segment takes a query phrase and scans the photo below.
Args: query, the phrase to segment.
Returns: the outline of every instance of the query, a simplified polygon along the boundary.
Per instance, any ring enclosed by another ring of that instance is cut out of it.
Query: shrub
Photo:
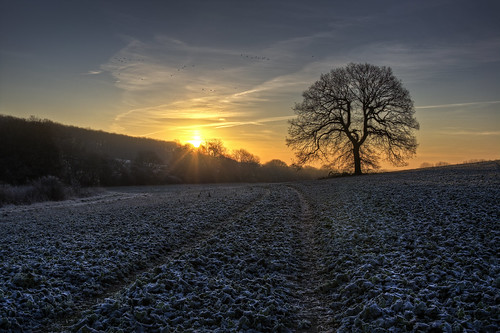
[[[45,176],[34,182],[34,186],[42,200],[59,201],[66,199],[67,195],[66,194],[66,189],[64,185],[57,177],[51,176]]]
[[[33,198],[35,197],[35,190],[33,186],[29,185],[20,186],[2,185],[0,188],[0,206],[4,204],[24,204],[28,203],[33,202]]]
[[[5,204],[13,204],[17,205],[22,204],[31,204],[36,202],[49,201],[57,201],[66,200],[68,192],[64,185],[57,177],[51,176],[45,176],[27,185],[18,186],[6,185],[0,185],[0,207]]]

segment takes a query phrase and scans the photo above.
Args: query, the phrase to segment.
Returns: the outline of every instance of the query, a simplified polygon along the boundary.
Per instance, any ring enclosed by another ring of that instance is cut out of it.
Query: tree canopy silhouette
[[[417,143],[413,131],[419,129],[419,125],[414,116],[415,110],[409,92],[393,74],[390,67],[351,63],[345,67],[333,69],[330,73],[322,74],[319,80],[303,93],[303,101],[294,106],[297,117],[290,121],[289,136],[286,140],[288,146],[295,150],[299,165],[317,159],[334,164],[342,168],[354,169],[354,174],[361,174],[363,170],[379,167],[380,153],[384,154],[387,160],[397,166],[405,165],[407,159],[416,153]]]
[[[186,183],[255,182],[282,181],[319,178],[326,175],[324,170],[311,169],[296,170],[282,161],[279,168],[271,168],[267,165],[262,165],[259,158],[242,148],[234,151],[231,155],[221,139],[211,139],[198,148],[190,145],[144,138],[139,138],[63,125],[33,117],[29,119],[22,119],[0,114],[0,191],[6,184],[15,185],[32,185],[44,188],[57,188],[58,182],[75,188],[97,186],[142,185],[152,185]],[[2,202],[2,193],[0,193],[0,205]]]
[[[260,162],[260,158],[257,156],[252,154],[245,149],[241,148],[242,149],[235,150],[233,151],[232,158],[238,162],[241,163],[253,164],[258,165]]]

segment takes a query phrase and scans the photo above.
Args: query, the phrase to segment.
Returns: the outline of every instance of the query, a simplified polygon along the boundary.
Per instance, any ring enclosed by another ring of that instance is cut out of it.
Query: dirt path
[[[331,311],[326,306],[326,300],[323,299],[319,289],[325,283],[323,275],[324,268],[318,251],[318,244],[316,243],[314,214],[304,194],[295,187],[288,187],[295,192],[299,199],[301,210],[301,214],[299,224],[299,234],[297,242],[299,259],[301,264],[299,269],[298,278],[300,305],[302,309],[299,315],[299,326],[297,332],[328,332],[327,320],[331,315]]]

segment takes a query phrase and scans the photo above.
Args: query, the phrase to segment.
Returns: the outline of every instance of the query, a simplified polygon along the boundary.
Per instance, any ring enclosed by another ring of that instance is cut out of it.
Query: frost
[[[497,331],[499,326],[500,236],[499,222],[500,174],[498,164],[492,163],[284,184],[236,185],[193,185],[124,189],[89,199],[0,209],[0,331],[162,331],[281,331],[307,329],[319,331],[415,331],[419,330],[470,331]]]

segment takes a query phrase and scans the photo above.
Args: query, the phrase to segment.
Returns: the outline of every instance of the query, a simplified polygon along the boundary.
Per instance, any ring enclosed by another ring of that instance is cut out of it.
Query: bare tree
[[[274,159],[270,161],[269,161],[264,164],[264,166],[268,167],[277,168],[288,168],[288,165],[283,161],[278,159]]]
[[[214,139],[207,140],[204,146],[205,149],[208,155],[215,157],[222,157],[226,156],[227,149],[226,148],[222,140],[214,138]]]
[[[233,150],[232,158],[238,162],[258,165],[260,162],[260,158],[257,156],[252,154],[246,150],[244,149]]]
[[[427,162],[423,162],[420,166],[420,168],[429,168],[435,166],[431,163]]]
[[[345,67],[334,69],[329,74],[322,74],[319,80],[303,93],[304,100],[293,107],[298,117],[290,121],[289,136],[286,140],[288,146],[295,150],[299,165],[317,159],[336,164],[338,167],[353,169],[355,174],[361,174],[363,169],[378,168],[379,155],[383,153],[388,161],[397,166],[406,165],[406,159],[416,154],[417,143],[413,131],[419,129],[419,125],[414,116],[415,110],[409,92],[393,74],[391,68],[375,66],[370,64],[356,64],[352,63]]]

